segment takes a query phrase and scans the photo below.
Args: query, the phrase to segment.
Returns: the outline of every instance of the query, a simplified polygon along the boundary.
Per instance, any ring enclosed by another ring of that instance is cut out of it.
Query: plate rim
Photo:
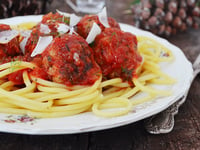
[[[11,124],[7,124],[7,127],[3,126],[1,121],[0,122],[0,131],[2,132],[15,133],[20,134],[39,135],[44,135],[63,134],[71,134],[88,132],[95,131],[104,130],[122,126],[130,124],[146,118],[156,114],[162,111],[167,108],[174,103],[181,97],[183,93],[178,95],[177,94],[176,100],[167,104],[158,110],[152,111],[145,115],[145,116],[141,118],[140,116],[133,121],[132,121],[128,119],[125,119],[124,123],[123,121],[117,123],[101,125],[101,126],[96,125],[82,128],[78,129],[74,128],[69,129],[65,128],[61,128],[41,129],[39,128],[35,129],[31,129],[31,126],[27,128],[24,128],[20,126],[20,124],[16,126],[14,126]],[[147,31],[142,30],[135,27],[131,25],[123,23],[120,23],[120,26],[124,28],[128,28],[145,34],[163,42],[164,42],[175,47],[183,58],[186,64],[187,63],[188,64],[188,68],[190,68],[190,70],[191,76],[189,77],[187,82],[190,84],[192,80],[192,76],[193,70],[191,62],[190,62],[184,54],[182,50],[173,44],[169,42],[165,39],[157,36]],[[14,25],[12,20],[18,20],[20,24],[21,23],[26,22],[30,22],[30,20],[28,19],[34,20],[38,20],[42,18],[42,15],[32,15],[28,16],[20,16],[9,18],[4,19],[0,19],[0,23],[5,23],[10,25]],[[189,86],[189,85],[185,87],[185,91]],[[0,114],[0,119],[1,119],[1,115]],[[6,115],[8,114],[3,114]]]

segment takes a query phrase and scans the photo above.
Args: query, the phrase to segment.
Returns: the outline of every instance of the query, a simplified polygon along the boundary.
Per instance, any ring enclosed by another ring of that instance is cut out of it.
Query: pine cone
[[[32,15],[44,13],[45,11],[46,2],[48,1],[49,2],[51,0],[0,0],[0,18],[5,18],[15,16]]]
[[[170,36],[171,34],[175,34],[178,32],[187,30],[189,27],[198,28],[200,27],[200,0],[178,0],[180,1],[174,0],[134,0],[132,5],[131,8],[133,16],[133,18],[135,26],[152,32],[159,35],[164,36]]]

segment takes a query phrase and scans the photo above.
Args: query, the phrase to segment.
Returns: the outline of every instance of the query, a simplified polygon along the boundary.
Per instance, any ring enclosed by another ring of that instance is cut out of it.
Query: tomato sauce
[[[10,26],[5,24],[0,24],[0,32],[3,31],[7,30],[11,30]]]
[[[24,84],[23,75],[23,71],[25,70],[19,70],[21,71],[17,71],[12,73],[8,75],[8,80],[13,82],[15,85],[20,85]]]
[[[63,23],[67,25],[69,24],[69,19],[68,17],[64,17],[61,15],[57,13],[53,14],[54,13],[49,13],[45,15],[44,15],[41,22],[32,29],[31,35],[28,40],[25,47],[26,51],[26,53],[32,53],[32,52],[35,48],[38,42],[40,36],[52,36],[54,37],[59,36],[60,33],[57,30],[59,23]],[[47,26],[49,29],[50,30],[49,33],[45,33],[41,32],[41,25],[47,25]]]
[[[80,21],[77,25],[77,30],[78,34],[85,38],[87,37],[92,27],[94,22],[98,24],[102,31],[106,28],[101,23],[99,20],[97,15],[85,15]],[[110,17],[108,18],[108,22],[110,26],[110,27],[115,28],[121,29],[120,28],[119,24],[112,18]]]
[[[7,44],[0,44],[0,63],[2,64],[7,62],[22,61],[32,62],[38,66],[32,70],[27,68],[29,75],[67,85],[67,86],[80,85],[92,85],[103,75],[104,80],[115,78],[117,77],[122,78],[123,81],[127,81],[131,84],[132,78],[137,77],[137,68],[141,65],[142,59],[137,50],[137,40],[135,35],[121,31],[118,23],[113,18],[108,18],[108,22],[112,28],[105,28],[100,22],[97,15],[85,15],[78,24],[76,29],[80,35],[64,33],[60,34],[58,31],[58,27],[59,23],[69,24],[69,18],[63,16],[57,13],[56,14],[51,13],[44,15],[42,21],[32,28],[31,34],[25,46],[25,54],[23,55],[19,47],[20,38],[18,37],[13,39]],[[38,42],[39,36],[53,36],[53,40],[41,55],[37,55],[31,58],[31,54]],[[94,22],[98,24],[102,30],[102,33],[97,36],[91,48],[85,40]],[[23,77],[23,70],[15,72],[8,75],[7,79],[18,85],[24,84]],[[41,32],[41,24],[48,26],[50,32],[46,33]],[[9,25],[0,25],[0,31],[11,30]]]
[[[29,74],[39,78],[49,80],[48,75],[45,71],[43,67],[41,54],[34,57],[30,57],[30,54],[25,54],[27,55],[22,55],[16,56],[12,58],[13,57],[4,57],[4,58],[0,60],[0,64],[2,64],[10,62],[10,67],[12,67],[8,70],[10,70],[10,74],[8,76],[8,80],[13,82],[13,83],[17,85],[21,85],[24,84],[23,77],[23,71],[27,70]],[[29,69],[25,69],[17,71],[15,70],[18,69],[21,64],[22,61],[31,62],[38,66],[39,67],[34,68],[33,70]]]
[[[19,47],[19,36],[16,37],[12,39],[12,40],[5,44],[0,44],[0,59],[1,59],[7,56],[15,56],[21,54],[21,51]],[[2,31],[11,30],[11,29],[9,25],[1,24],[0,25],[0,32]]]
[[[142,57],[139,54],[137,50],[137,41],[136,36],[130,33],[121,31],[121,30],[114,28],[107,28],[100,34],[96,37],[93,47],[95,60],[100,66],[102,70],[104,80],[105,79],[110,79],[118,77],[122,78],[123,81],[127,81],[132,82],[132,78],[136,76],[137,74],[137,69],[140,65],[142,61]]]
[[[93,57],[93,53],[92,50],[87,43],[83,38],[77,35],[72,35],[66,34],[59,37],[54,38],[53,42],[50,44],[42,54],[44,67],[46,71],[51,77],[51,78],[54,82],[61,83],[65,84],[69,86],[76,85],[91,85],[98,79],[101,74],[101,71],[99,67],[96,63]]]

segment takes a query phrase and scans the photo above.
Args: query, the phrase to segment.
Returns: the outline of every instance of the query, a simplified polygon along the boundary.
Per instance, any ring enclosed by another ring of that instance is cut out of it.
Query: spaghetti
[[[58,117],[67,116],[90,111],[99,116],[108,117],[113,117],[126,114],[133,109],[133,106],[149,101],[158,96],[167,96],[171,94],[169,91],[154,89],[150,84],[173,84],[175,80],[162,72],[159,66],[159,62],[168,61],[172,61],[173,57],[172,53],[167,48],[153,40],[146,37],[138,37],[138,43],[139,41],[138,49],[140,53],[144,58],[144,61],[139,74],[138,77],[133,79],[134,87],[131,87],[128,83],[124,82],[119,78],[112,79],[104,81],[100,78],[91,86],[68,87],[65,85],[42,79],[33,77],[28,75],[27,71],[23,71],[23,79],[26,87],[19,88],[10,81],[6,81],[6,76],[12,72],[10,70],[12,66],[11,62],[0,65],[0,79],[1,83],[0,87],[0,112],[12,114],[25,114],[36,117]],[[28,69],[33,69],[38,66],[32,63],[21,61],[14,72],[19,70]],[[135,99],[134,96],[143,92],[148,94],[144,97]],[[108,109],[110,111],[104,111]]]
[[[39,69],[39,64],[34,62],[28,62],[24,60],[14,60],[0,65],[0,113],[17,114],[24,114],[35,117],[41,118],[58,117],[69,116],[81,113],[89,112],[93,112],[95,115],[105,117],[114,117],[127,114],[132,110],[134,106],[155,99],[153,98],[169,96],[172,91],[164,90],[160,90],[152,85],[167,85],[173,84],[177,81],[162,71],[159,64],[162,62],[172,62],[174,58],[172,53],[169,49],[158,42],[148,37],[139,36],[137,37],[138,45],[138,51],[142,58],[142,63],[137,68],[135,75],[131,78],[129,78],[132,85],[128,82],[119,77],[108,79],[104,79],[104,74],[97,72],[99,74],[95,74],[94,83],[90,85],[82,84],[69,86],[64,84],[43,78],[38,77],[31,73],[31,71]],[[8,80],[8,76],[21,70],[23,86],[17,84],[11,80]],[[46,58],[47,65],[52,65],[50,61],[51,59],[49,55],[55,51],[48,51],[48,55],[45,56]],[[30,25],[23,24],[20,26],[16,26],[15,28],[31,29]],[[78,58],[82,58],[84,57],[76,54],[73,57],[78,64]],[[86,70],[92,72],[87,75],[93,74],[97,70],[98,72],[98,66],[95,70]],[[87,48],[81,40],[81,46],[85,49]],[[93,60],[90,63],[95,67]],[[69,46],[64,48],[70,50]],[[88,60],[88,58],[84,58],[83,61]],[[90,55],[89,50],[86,56]],[[61,78],[55,78],[56,81],[60,79]],[[59,58],[55,61],[59,62]],[[53,67],[48,70],[50,72]]]

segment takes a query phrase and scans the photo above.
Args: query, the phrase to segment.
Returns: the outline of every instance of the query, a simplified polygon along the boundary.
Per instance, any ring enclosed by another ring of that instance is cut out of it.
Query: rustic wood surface
[[[175,120],[175,126],[172,132],[167,134],[157,135],[152,135],[146,132],[143,125],[143,120],[132,124],[112,129],[95,132],[85,133],[81,134],[63,135],[45,135],[41,136],[35,135],[24,135],[5,133],[0,133],[0,150],[200,150],[200,91],[199,93],[200,85],[200,76],[198,76],[193,83],[187,99],[185,103],[180,107],[178,115],[176,115]],[[200,30],[190,30],[185,33],[179,34],[170,38],[169,37],[169,41],[182,49],[188,59],[192,62],[194,61],[196,57],[200,52]],[[125,16],[122,14],[123,10],[128,9],[130,0],[114,0],[108,2],[109,16],[115,17],[117,21],[132,24],[132,19],[130,15]],[[56,0],[48,7],[48,11],[55,11],[55,8],[65,11],[73,11],[61,0]]]

